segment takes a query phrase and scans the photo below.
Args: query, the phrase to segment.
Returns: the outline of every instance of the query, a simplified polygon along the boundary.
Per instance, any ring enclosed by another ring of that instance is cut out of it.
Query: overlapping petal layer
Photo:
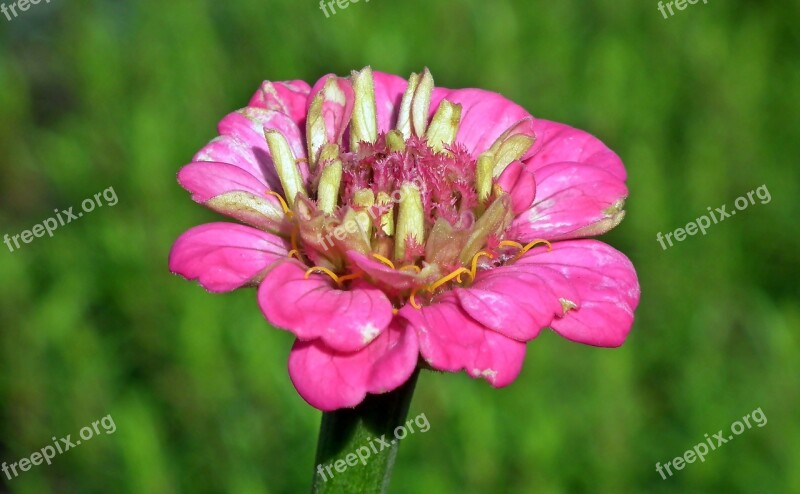
[[[284,240],[276,235],[238,224],[220,222],[202,225],[192,228],[180,236],[174,244],[170,253],[169,270],[191,280],[197,280],[203,287],[212,292],[223,292],[230,291],[248,284],[258,282],[271,264],[288,256]]]
[[[311,405],[321,410],[326,411],[355,406],[363,400],[367,393],[378,394],[394,390],[409,379],[417,365],[419,350],[416,333],[401,319],[395,318],[384,333],[361,351],[345,353],[332,349],[319,339],[311,341],[298,341],[294,344],[289,359],[289,374],[299,394]]]
[[[434,304],[417,309],[407,306],[398,315],[407,319],[418,335],[421,356],[435,369],[453,372],[464,370],[471,376],[485,378],[492,386],[500,387],[510,384],[517,376],[521,370],[525,352],[525,344],[490,330],[470,317],[461,307],[453,295],[448,294]]]
[[[640,289],[635,270],[629,259],[623,254],[604,243],[595,240],[586,239],[553,243],[552,253],[543,248],[536,248],[525,255],[515,264],[521,267],[534,266],[546,267],[559,272],[567,279],[577,292],[574,299],[566,298],[565,303],[573,302],[575,306],[564,315],[553,320],[550,326],[559,334],[575,342],[604,347],[616,347],[623,343],[633,322],[635,310],[639,303]]]
[[[291,80],[293,81],[276,82],[264,81],[259,89],[253,96],[248,104],[249,107],[262,108],[268,110],[273,110],[286,114],[296,123],[298,127],[302,128],[304,124],[306,115],[308,98],[311,88],[305,81],[299,80]]]
[[[380,335],[392,321],[392,305],[382,291],[366,283],[357,282],[348,290],[339,290],[328,276],[317,274],[306,276],[306,267],[297,261],[287,261],[275,267],[261,284],[258,294],[258,300],[265,317],[276,326],[290,331],[302,340],[320,339],[328,346],[339,351],[350,352],[362,349]]]
[[[528,209],[519,213],[512,226],[516,237],[524,241],[536,239],[558,240],[598,235],[604,233],[617,225],[624,216],[622,206],[628,193],[625,183],[610,173],[596,166],[569,162],[560,162],[541,167],[535,172],[536,184],[536,197],[532,206]]]

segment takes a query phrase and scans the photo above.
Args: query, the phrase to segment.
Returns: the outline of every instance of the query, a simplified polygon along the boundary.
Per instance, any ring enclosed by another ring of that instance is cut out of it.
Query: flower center
[[[382,289],[395,303],[395,309],[407,303],[418,308],[456,284],[473,283],[479,270],[508,264],[543,240],[524,245],[505,237],[514,217],[509,194],[497,184],[497,178],[511,162],[520,158],[532,146],[533,137],[517,130],[526,122],[516,124],[498,138],[493,147],[475,158],[455,140],[461,116],[461,106],[443,99],[429,123],[428,118],[433,83],[428,72],[412,76],[400,106],[396,129],[378,134],[372,74],[368,69],[354,74],[351,83],[354,98],[349,123],[350,146],[341,141],[346,132],[340,117],[346,114],[346,92],[340,79],[330,78],[310,106],[307,122],[310,180],[301,179],[300,165],[280,132],[267,130],[266,137],[284,192],[283,197],[276,193],[283,207],[292,249],[289,254],[309,266],[305,276],[326,275],[344,290],[355,280],[364,280]]]
[[[385,199],[373,206],[381,213],[387,212],[390,205],[399,205],[405,198],[404,185],[411,184],[419,191],[423,209],[425,225],[428,230],[440,216],[452,224],[460,223],[463,213],[472,212],[478,204],[477,192],[474,184],[476,167],[476,162],[462,146],[456,145],[448,146],[446,151],[438,152],[431,148],[424,139],[413,137],[404,142],[400,141],[392,147],[388,144],[386,134],[380,134],[375,143],[362,143],[356,152],[344,153],[342,157],[343,171],[342,183],[344,190],[342,199],[345,204],[358,205],[358,200],[366,191],[370,191],[372,197]]]

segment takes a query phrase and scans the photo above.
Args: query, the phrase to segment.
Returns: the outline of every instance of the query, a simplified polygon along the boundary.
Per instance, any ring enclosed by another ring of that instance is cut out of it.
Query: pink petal
[[[194,162],[182,167],[178,174],[178,183],[192,194],[192,199],[199,203],[204,203],[216,196],[233,191],[244,191],[261,197],[270,198],[277,202],[275,197],[264,193],[270,189],[262,180],[236,166],[230,164],[206,161],[207,162]]]
[[[293,80],[289,81],[277,82],[264,81],[258,91],[254,94],[247,106],[277,111],[286,114],[296,123],[298,127],[303,128],[305,124],[306,110],[306,104],[310,90],[310,86],[305,81],[299,80]]]
[[[226,163],[236,166],[265,183],[270,190],[281,192],[282,188],[264,136],[264,129],[277,129],[285,136],[297,158],[305,158],[304,142],[301,132],[294,122],[286,115],[278,112],[253,108],[249,108],[228,114],[218,125],[221,135],[202,148],[194,157],[194,161],[208,161]],[[308,175],[307,165],[300,167],[304,180]]]
[[[551,326],[557,333],[571,340],[595,346],[616,347],[623,343],[631,327],[640,295],[640,290],[635,269],[626,256],[606,244],[593,240],[575,240],[554,243],[552,252],[543,247],[534,248],[517,261],[518,265],[537,265],[557,270],[566,277],[578,293],[579,300],[572,300],[577,307],[568,311],[566,315],[553,321]]]
[[[370,258],[356,251],[347,251],[348,260],[363,271],[379,284],[384,285],[386,289],[394,291],[398,293],[409,290],[413,288],[425,285],[427,281],[436,281],[421,278],[415,273],[411,271],[400,271],[392,268],[374,258]]]
[[[462,117],[457,135],[456,142],[465,146],[475,156],[489,149],[498,137],[515,124],[524,119],[532,119],[531,115],[523,108],[497,93],[478,89],[463,89],[453,90],[442,88],[436,88],[433,93],[431,105],[431,117],[443,98],[453,103],[462,104]],[[533,134],[533,125],[523,133]]]
[[[374,71],[373,74],[375,89],[378,129],[379,132],[387,132],[395,128],[397,116],[401,100],[408,84],[408,80],[392,74]]]
[[[216,137],[200,150],[192,159],[196,162],[216,162],[229,164],[239,168],[262,182],[268,190],[282,191],[281,185],[268,150],[257,147],[253,147],[241,138],[226,135]]]
[[[556,163],[540,168],[535,172],[537,188],[535,203],[530,209],[518,215],[512,226],[514,236],[523,242],[539,239],[555,240],[599,235],[616,226],[624,216],[622,209],[628,190],[623,180],[595,166],[572,163]]]
[[[536,136],[536,141],[532,149],[533,157],[526,161],[530,169],[536,173],[540,168],[554,163],[571,162],[595,166],[609,173],[623,182],[626,178],[626,171],[619,156],[612,151],[597,138],[585,132],[560,123],[539,119],[534,122],[534,132]]]
[[[349,290],[340,290],[326,274],[312,274],[306,279],[305,274],[307,267],[298,262],[285,262],[271,270],[260,286],[258,293],[259,304],[267,320],[276,326],[288,330],[302,340],[320,339],[328,346],[341,352],[352,352],[364,348],[384,331],[392,319],[392,305],[380,290],[366,283],[355,281]]]
[[[218,130],[221,135],[229,135],[240,138],[248,142],[253,150],[260,149],[269,154],[269,150],[265,136],[265,129],[278,130],[286,139],[290,146],[296,159],[306,158],[305,137],[305,129],[297,126],[295,122],[283,113],[258,108],[248,107],[229,114],[218,123]]]
[[[373,71],[378,128],[378,132],[387,132],[395,128],[397,115],[400,103],[408,83],[407,79],[395,75],[377,71]],[[351,110],[354,96],[349,78],[338,78],[342,81],[341,86],[348,96],[348,105]],[[337,77],[333,74],[328,74],[317,81],[312,89],[312,98],[309,98],[309,106],[315,93],[321,90],[326,80],[330,77]]]
[[[537,337],[542,328],[549,326],[554,318],[563,314],[563,308],[560,300],[564,298],[579,302],[578,293],[561,273],[553,269],[538,265],[513,264],[485,271],[479,271],[474,284],[468,288],[458,288],[454,290],[463,310],[479,323],[503,335],[516,340],[525,342]]]
[[[417,332],[421,354],[432,367],[439,370],[454,372],[464,369],[472,378],[482,377],[495,387],[506,386],[515,380],[521,370],[525,353],[525,344],[502,335],[486,328],[471,318],[460,308],[457,300],[451,294],[447,294],[435,303],[418,310],[408,305],[401,309],[400,315],[406,318]]]
[[[341,139],[348,125],[349,125],[354,103],[354,94],[352,84],[349,78],[344,78],[338,77],[333,74],[328,74],[319,80],[314,86],[308,99],[308,110],[318,93],[322,91],[328,79],[333,78],[337,83],[338,88],[344,93],[344,102],[339,102],[329,99],[324,99],[322,107],[322,111],[328,136],[327,142],[332,143],[341,143]]]
[[[264,193],[269,190],[265,184],[245,171],[233,165],[213,162],[195,162],[183,167],[178,174],[178,182],[187,190],[192,193],[192,199],[221,214],[227,215],[257,228],[278,232],[282,231],[285,227],[282,208],[277,197]],[[260,208],[256,210],[247,204],[213,201],[211,200],[232,192],[241,192],[253,196],[252,201],[258,201],[271,205],[271,211],[267,212]]]
[[[510,194],[512,202],[512,209],[515,214],[519,214],[525,210],[529,209],[535,198],[536,192],[536,181],[532,172],[528,170],[526,165],[520,161],[514,161],[508,165],[498,179],[498,183],[504,191]]]
[[[227,292],[259,280],[267,268],[275,261],[287,257],[286,242],[278,236],[249,227],[237,224],[220,222],[201,225],[188,230],[178,238],[172,248],[169,258],[169,270],[190,280],[198,280],[201,286],[212,292]]]
[[[353,353],[341,353],[327,346],[320,340],[305,342],[298,340],[293,347],[289,359],[289,372],[294,385],[300,395],[311,405],[324,411],[356,406],[364,399],[367,393],[379,394],[394,390],[408,380],[416,367],[418,359],[418,344],[415,332],[406,326],[405,321],[396,317],[386,331],[364,349]]]

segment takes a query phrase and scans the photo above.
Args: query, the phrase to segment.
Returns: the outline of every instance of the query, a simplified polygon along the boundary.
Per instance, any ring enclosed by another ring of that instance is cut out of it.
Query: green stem
[[[317,449],[315,471],[311,494],[386,493],[399,444],[394,435],[395,428],[404,424],[419,372],[418,368],[406,383],[392,392],[378,395],[368,395],[364,401],[353,409],[345,409],[323,413]]]

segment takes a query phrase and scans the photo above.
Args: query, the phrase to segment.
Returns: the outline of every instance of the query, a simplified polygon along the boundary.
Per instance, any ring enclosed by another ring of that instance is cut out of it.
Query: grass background
[[[167,273],[166,258],[172,241],[188,227],[219,218],[193,203],[175,181],[175,172],[214,135],[217,120],[245,104],[262,80],[306,79],[366,66],[404,75],[428,66],[442,87],[481,87],[501,92],[537,115],[591,131],[622,156],[629,170],[628,218],[605,239],[634,260],[643,289],[632,334],[621,349],[604,350],[572,344],[548,333],[531,343],[523,373],[513,385],[500,391],[462,375],[423,373],[409,414],[426,413],[432,429],[402,441],[391,493],[707,493],[800,492],[799,349],[798,267],[800,64],[798,60],[800,4],[793,1],[708,1],[663,19],[653,0],[583,1],[363,0],[327,19],[314,1],[187,0],[130,2],[57,0],[36,5],[12,22],[0,19],[0,234],[15,234],[111,186],[120,200],[14,252],[0,250],[0,461],[14,462],[110,413],[118,428],[5,483],[4,491],[18,493],[307,493],[320,415],[295,393],[285,370],[291,335],[270,329],[258,311],[252,290],[216,296]],[[765,183],[773,201],[755,206],[664,252],[656,241],[655,233],[670,231]],[[749,431],[665,481],[654,469],[760,406],[769,424]]]

